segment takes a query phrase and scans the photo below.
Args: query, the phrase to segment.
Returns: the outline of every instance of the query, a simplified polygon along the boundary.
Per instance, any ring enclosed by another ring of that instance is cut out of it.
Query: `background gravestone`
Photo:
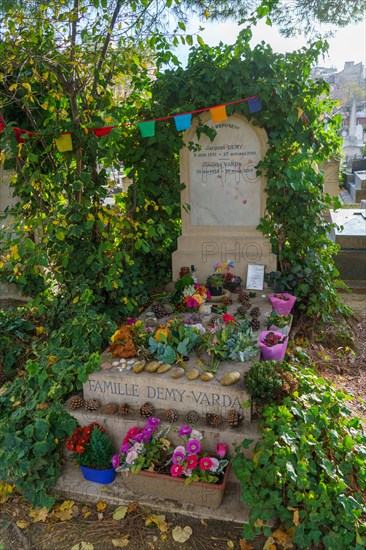
[[[234,114],[225,121],[214,124],[206,112],[201,119],[206,125],[215,129],[217,134],[213,142],[204,134],[198,139],[195,132],[198,124],[197,119],[185,134],[185,144],[192,142],[200,146],[200,150],[189,150],[187,146],[182,149],[180,160],[180,179],[187,187],[181,192],[182,214],[182,235],[178,240],[178,249],[173,254],[173,279],[177,279],[181,266],[195,265],[198,271],[198,278],[203,282],[208,274],[212,273],[214,263],[232,260],[235,265],[235,274],[245,279],[248,264],[265,264],[267,273],[276,269],[276,258],[271,252],[271,245],[256,228],[264,211],[266,202],[265,187],[265,178],[256,175],[256,166],[264,157],[267,147],[267,136],[264,130],[253,125],[239,113]]]

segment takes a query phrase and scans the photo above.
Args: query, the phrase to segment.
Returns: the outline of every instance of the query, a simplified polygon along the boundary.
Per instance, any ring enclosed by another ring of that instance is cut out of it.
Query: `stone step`
[[[363,172],[359,172],[355,173],[355,179],[354,181],[357,188],[361,189],[366,190],[366,171],[361,171]]]
[[[348,190],[355,204],[356,203],[360,203],[362,199],[366,199],[366,189],[362,188],[360,188],[354,183],[350,183],[348,186]]]
[[[137,500],[136,495],[126,489],[123,484],[122,476],[118,473],[114,482],[108,485],[101,485],[85,480],[77,466],[69,463],[64,466],[62,474],[55,487],[55,492],[65,498],[77,501],[97,502],[101,500],[111,505],[127,505]],[[140,505],[147,505],[154,511],[169,513],[178,513],[184,516],[231,521],[239,524],[248,523],[249,509],[240,499],[241,493],[239,484],[228,483],[223,500],[219,508],[215,510],[202,506],[195,506],[168,499],[154,498],[146,496],[138,499]]]
[[[244,451],[244,456],[248,457],[252,457],[256,443],[261,439],[258,422],[253,422],[243,421],[239,427],[235,428],[230,428],[226,422],[215,428],[211,428],[205,424],[204,419],[200,419],[200,421],[192,427],[200,431],[203,435],[203,447],[205,451],[211,452],[215,453],[217,443],[222,443],[228,445],[228,452],[229,456],[233,456],[236,447],[245,439],[251,439],[252,443],[249,448]],[[109,434],[116,452],[119,450],[123,439],[130,428],[137,425],[141,427],[145,425],[146,419],[143,418],[136,412],[126,415],[108,415],[98,411],[91,412],[83,408],[72,411],[66,402],[65,409],[78,421],[79,425],[84,426],[96,421],[105,428]],[[181,414],[178,418],[178,423],[171,424],[171,428],[167,438],[175,445],[183,443],[177,433],[177,427],[187,423],[185,415]],[[156,416],[164,422],[164,410],[156,410]],[[231,472],[230,481],[238,483],[236,478]]]

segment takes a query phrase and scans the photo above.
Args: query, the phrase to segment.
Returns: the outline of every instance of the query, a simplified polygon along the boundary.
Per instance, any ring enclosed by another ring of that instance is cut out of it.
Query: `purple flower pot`
[[[296,301],[296,297],[287,293],[277,293],[287,298],[287,300],[283,300],[279,298],[276,298],[274,294],[268,296],[274,310],[274,311],[280,315],[286,316],[289,315]]]
[[[115,469],[112,467],[108,469],[101,470],[95,469],[80,465],[80,468],[82,472],[84,479],[90,481],[104,485],[113,482],[116,476]]]
[[[286,352],[288,341],[288,336],[283,343],[274,345],[270,347],[266,345],[263,341],[267,335],[271,332],[282,338],[285,336],[283,334],[278,332],[272,331],[262,331],[259,336],[259,341],[262,354],[262,359],[266,361],[269,360],[282,360],[284,357]]]

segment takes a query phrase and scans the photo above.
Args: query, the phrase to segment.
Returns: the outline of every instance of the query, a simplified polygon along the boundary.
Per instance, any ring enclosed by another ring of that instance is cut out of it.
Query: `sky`
[[[334,67],[338,70],[342,70],[346,61],[362,62],[366,66],[366,22],[364,21],[357,24],[336,30],[334,36],[328,39],[330,45],[328,53],[324,59],[319,59],[319,66]],[[306,37],[288,38],[282,37],[274,26],[270,27],[261,21],[253,30],[252,46],[263,40],[271,45],[274,51],[281,53],[298,49],[306,45]],[[206,23],[204,31],[199,32],[200,35],[207,44],[211,46],[217,45],[221,41],[229,44],[235,42],[238,33],[240,29],[236,23],[225,22],[227,23]],[[199,27],[198,20],[190,22],[189,32],[197,32]],[[179,48],[179,56],[182,61],[186,60],[188,49]]]

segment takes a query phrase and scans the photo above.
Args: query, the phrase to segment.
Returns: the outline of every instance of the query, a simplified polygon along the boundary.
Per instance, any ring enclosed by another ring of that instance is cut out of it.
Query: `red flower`
[[[192,456],[188,456],[186,460],[188,470],[192,470],[197,467],[198,461],[198,457],[195,455],[190,455]]]
[[[137,434],[141,432],[141,429],[136,426],[135,426],[128,430],[128,431],[122,443],[122,444],[130,442],[128,441],[137,435]]]
[[[223,314],[222,319],[223,317],[223,321],[227,324],[231,323],[235,323],[235,321],[234,317],[233,317],[229,314]]]
[[[181,476],[183,474],[184,470],[183,466],[182,466],[179,464],[173,464],[170,469],[170,472],[172,476],[177,477]]]
[[[201,469],[202,470],[208,470],[212,467],[213,463],[210,457],[204,457],[200,459],[199,466]]]

